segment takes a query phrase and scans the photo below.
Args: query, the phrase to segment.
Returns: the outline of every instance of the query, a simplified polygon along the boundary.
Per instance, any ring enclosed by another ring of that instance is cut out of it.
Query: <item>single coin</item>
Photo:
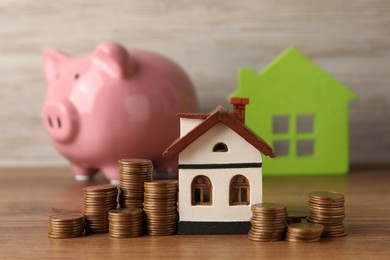
[[[109,211],[108,214],[111,215],[141,215],[143,212],[143,210],[139,208],[120,208],[118,209],[114,209]]]
[[[331,200],[338,199],[344,199],[344,195],[337,192],[331,191],[312,191],[314,192],[310,192],[309,195],[311,197],[323,199],[333,199]]]
[[[83,219],[83,215],[80,213],[63,213],[59,214],[56,214],[49,217],[49,220],[52,222],[65,222],[82,221]]]
[[[85,187],[83,190],[86,192],[98,192],[111,191],[117,189],[117,187],[116,185],[108,184],[103,184],[101,185],[97,185]]]
[[[271,203],[259,203],[251,206],[252,211],[265,212],[281,211],[285,211],[287,209],[285,205],[281,204]]]
[[[286,241],[291,242],[296,242],[307,243],[320,241],[320,237],[312,239],[302,239],[294,238],[286,237]]]
[[[288,225],[288,232],[293,233],[322,233],[324,229],[324,226],[320,224],[312,223],[296,223]]]

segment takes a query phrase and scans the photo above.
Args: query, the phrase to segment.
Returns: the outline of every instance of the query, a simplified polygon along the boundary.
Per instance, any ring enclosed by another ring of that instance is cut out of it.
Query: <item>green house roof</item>
[[[290,47],[282,53],[262,70],[257,75],[253,68],[240,68],[238,78],[238,89],[230,96],[238,96],[245,97],[246,91],[259,91],[265,95],[275,94],[280,96],[284,93],[288,94],[292,92],[296,92],[304,98],[316,98],[323,95],[324,92],[328,92],[328,96],[334,101],[347,99],[351,100],[357,98],[356,94],[349,89],[295,48]],[[264,91],[263,87],[268,89]],[[334,100],[335,95],[337,98]]]

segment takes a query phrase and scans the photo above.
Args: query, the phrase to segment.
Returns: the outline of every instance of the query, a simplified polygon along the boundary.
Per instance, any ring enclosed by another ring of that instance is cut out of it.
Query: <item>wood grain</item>
[[[390,2],[386,0],[325,1],[315,0],[284,0],[280,1],[266,0],[225,1],[211,0],[159,0],[137,1],[73,0],[61,1],[39,0],[30,1],[18,0],[2,0],[0,4],[0,74],[0,165],[56,165],[65,163],[54,149],[44,131],[39,118],[45,91],[45,84],[41,69],[41,54],[45,48],[51,47],[73,54],[81,54],[91,52],[99,42],[107,40],[118,41],[128,46],[145,48],[167,55],[184,67],[195,84],[203,112],[208,112],[219,104],[228,107],[225,97],[236,88],[236,69],[242,66],[255,67],[258,71],[289,46],[295,46],[359,95],[360,99],[351,103],[351,160],[353,164],[378,163],[388,163],[390,152],[390,81],[389,77],[390,61]]]
[[[341,259],[387,259],[390,253],[389,243],[390,209],[390,192],[388,185],[390,178],[390,170],[375,171],[369,170],[352,172],[349,176],[337,177],[270,177],[264,179],[264,201],[287,204],[290,214],[307,214],[307,192],[317,190],[332,190],[344,193],[346,200],[346,218],[344,222],[348,235],[342,238],[326,239],[316,243],[291,243],[284,241],[264,243],[251,241],[244,235],[179,235],[163,237],[142,236],[138,238],[122,239],[112,239],[107,234],[91,235],[73,239],[55,240],[47,238],[49,216],[58,212],[73,212],[82,210],[83,187],[104,182],[103,178],[92,182],[75,182],[68,168],[17,168],[9,169],[1,168],[0,176],[0,259],[9,259],[33,258],[42,259],[104,259],[145,259],[149,258],[170,259],[208,259],[212,258],[225,259]]]

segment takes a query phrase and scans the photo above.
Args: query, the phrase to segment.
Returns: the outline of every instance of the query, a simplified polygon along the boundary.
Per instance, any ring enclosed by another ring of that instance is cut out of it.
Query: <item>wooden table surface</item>
[[[264,201],[283,203],[287,205],[290,212],[307,214],[307,192],[317,190],[332,190],[344,193],[346,200],[346,218],[344,222],[348,235],[342,238],[324,239],[315,243],[290,243],[285,241],[273,242],[254,242],[248,239],[246,235],[179,235],[163,237],[144,236],[139,238],[119,239],[110,238],[108,234],[90,235],[78,238],[60,240],[48,239],[48,216],[58,212],[82,211],[83,187],[103,182],[102,178],[92,182],[75,182],[68,168],[20,168],[18,169],[0,169],[0,259],[27,258],[51,259],[120,258],[132,259],[147,258],[191,259],[228,258],[247,258],[268,259],[272,258],[305,259],[321,258],[338,259],[359,259],[388,258],[390,254],[390,170],[357,170],[344,177],[272,177],[264,178]]]

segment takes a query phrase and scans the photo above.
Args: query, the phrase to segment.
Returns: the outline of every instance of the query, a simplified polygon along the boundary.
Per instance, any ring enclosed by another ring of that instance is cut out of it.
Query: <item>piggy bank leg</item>
[[[155,162],[154,169],[155,167],[155,170],[158,174],[157,178],[160,179],[177,179],[178,167],[178,158],[176,157],[175,157],[168,159],[164,159],[160,161]]]
[[[94,175],[98,172],[98,169],[92,168],[87,168],[76,164],[72,164],[71,167],[74,174],[75,180],[80,181],[88,181],[92,179]]]
[[[110,183],[116,185],[120,184],[119,183],[119,166],[120,165],[117,164],[113,165],[102,167],[102,172],[103,170],[104,174],[109,181],[110,179]]]

